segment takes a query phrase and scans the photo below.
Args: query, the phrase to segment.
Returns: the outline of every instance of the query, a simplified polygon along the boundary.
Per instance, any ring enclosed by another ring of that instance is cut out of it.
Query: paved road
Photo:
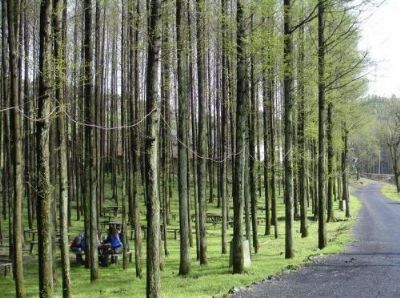
[[[321,259],[316,263],[303,268],[296,272],[281,276],[254,286],[243,292],[236,293],[233,297],[355,297],[359,298],[370,297],[400,297],[400,204],[385,199],[381,193],[379,184],[370,184],[360,188],[355,194],[364,202],[354,231],[357,241],[350,245],[345,253]]]

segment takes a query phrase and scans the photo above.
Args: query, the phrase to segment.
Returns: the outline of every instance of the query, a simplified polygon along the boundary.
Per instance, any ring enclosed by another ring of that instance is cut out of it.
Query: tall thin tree
[[[189,38],[187,24],[187,6],[183,0],[176,0],[176,18],[178,73],[178,137],[180,141],[178,144],[178,188],[179,200],[180,238],[180,258],[179,275],[187,275],[190,271],[190,267],[188,229],[188,181],[188,153],[185,144],[187,144],[188,122],[188,53],[187,51]]]
[[[23,182],[23,169],[22,164],[23,160],[22,149],[21,118],[19,109],[20,103],[20,94],[18,84],[18,61],[17,44],[19,23],[18,18],[20,1],[9,0],[7,4],[8,10],[8,28],[9,50],[9,65],[11,74],[10,79],[10,103],[13,108],[10,117],[10,125],[11,139],[13,143],[14,149],[12,153],[12,160],[14,179],[13,183],[14,187],[13,197],[14,201],[13,208],[13,238],[14,250],[13,254],[15,284],[17,297],[25,297],[25,291],[23,271],[23,256],[22,221],[22,204],[24,191]]]
[[[293,203],[293,154],[292,150],[293,128],[293,52],[293,39],[291,31],[292,9],[292,5],[291,0],[284,0],[284,61],[285,65],[284,78],[284,138],[285,142],[284,147],[284,190],[285,212],[285,258],[291,258],[294,256],[293,245]]]
[[[159,137],[160,115],[161,93],[161,34],[162,30],[161,7],[162,0],[147,0],[148,14],[148,42],[147,65],[146,118],[145,162],[145,182],[147,217],[147,228],[148,232],[147,239],[147,282],[146,291],[147,297],[161,297],[160,282],[160,205],[158,191],[158,149]]]
[[[326,245],[326,206],[325,183],[325,144],[324,146],[325,138],[325,88],[325,39],[324,35],[325,27],[324,19],[325,11],[325,0],[319,0],[318,3],[318,248],[323,249]]]
[[[51,75],[52,51],[51,29],[52,1],[48,0],[42,0],[40,12],[40,40],[39,63],[39,78],[38,101],[38,118],[41,120],[36,122],[36,146],[38,180],[37,185],[37,217],[38,239],[39,265],[39,293],[40,297],[52,297],[53,293],[53,282],[52,267],[53,263],[52,256],[52,235],[50,181],[49,172],[49,135],[51,99],[52,87]]]
[[[65,49],[66,49],[64,37],[65,23],[63,29],[63,18],[65,18],[67,6],[66,0],[54,0],[53,4],[54,8],[54,42],[55,80],[55,95],[56,105],[58,106],[59,116],[57,120],[58,128],[58,144],[59,148],[58,152],[59,186],[59,203],[60,225],[60,242],[62,265],[62,285],[64,298],[71,297],[71,288],[68,233],[68,191],[67,154],[66,142],[65,113],[64,87],[65,83]]]
[[[236,147],[234,163],[233,200],[234,215],[233,222],[233,234],[232,249],[233,273],[242,273],[244,269],[243,241],[242,228],[244,199],[245,169],[246,164],[245,160],[246,146],[245,142],[247,126],[247,109],[249,104],[248,75],[248,71],[247,59],[245,49],[246,27],[246,19],[244,13],[244,1],[240,0],[237,3],[237,14],[236,18],[237,28],[237,72],[236,117]]]

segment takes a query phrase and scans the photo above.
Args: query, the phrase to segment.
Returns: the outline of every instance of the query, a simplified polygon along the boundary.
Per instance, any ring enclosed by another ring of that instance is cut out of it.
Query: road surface
[[[400,204],[386,199],[380,191],[380,185],[376,183],[360,187],[355,194],[364,203],[354,230],[356,240],[347,249],[345,253],[320,259],[314,264],[302,268],[298,271],[280,276],[253,286],[244,291],[236,293],[233,297],[355,297],[359,298],[372,297],[400,297]]]

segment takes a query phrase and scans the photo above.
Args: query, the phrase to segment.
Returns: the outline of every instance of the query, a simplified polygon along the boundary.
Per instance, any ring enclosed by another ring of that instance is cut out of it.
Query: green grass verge
[[[400,202],[400,194],[398,193],[395,185],[387,183],[382,183],[382,186],[381,191],[384,195],[387,198],[397,202]]]
[[[228,264],[230,255],[221,255],[220,250],[220,226],[209,226],[207,231],[208,237],[208,250],[209,266],[199,266],[195,258],[195,248],[191,250],[192,269],[190,275],[184,278],[178,276],[179,254],[179,241],[172,239],[168,239],[168,243],[170,255],[165,259],[165,268],[161,275],[161,286],[164,297],[200,297],[223,296],[233,287],[247,286],[256,281],[260,281],[269,276],[278,274],[289,268],[293,269],[304,263],[313,255],[326,255],[342,252],[347,244],[352,241],[352,235],[351,228],[354,223],[361,205],[360,201],[354,197],[350,197],[352,201],[351,208],[352,218],[348,220],[344,218],[344,213],[336,209],[335,215],[339,221],[327,224],[328,247],[321,251],[317,249],[317,222],[309,220],[309,238],[301,238],[299,232],[299,221],[295,222],[295,257],[290,260],[284,260],[284,220],[279,220],[279,238],[275,239],[270,236],[263,236],[263,225],[259,226],[261,248],[258,254],[252,256],[252,266],[243,275],[232,275]],[[73,297],[145,297],[145,278],[140,280],[135,277],[134,264],[130,264],[130,268],[124,271],[119,264],[100,269],[100,278],[95,284],[89,284],[89,271],[81,267],[76,267],[71,254],[73,293]],[[37,297],[38,290],[37,267],[36,257],[32,257],[26,261],[25,272],[26,289],[28,297]],[[15,297],[12,277],[0,277],[1,297]],[[58,282],[55,289],[55,297],[61,297],[61,273],[58,267]],[[283,218],[284,210],[281,198],[279,200],[278,217]],[[82,223],[74,221],[71,231],[80,231]],[[230,236],[233,231],[229,230]],[[176,221],[173,225],[177,225]]]

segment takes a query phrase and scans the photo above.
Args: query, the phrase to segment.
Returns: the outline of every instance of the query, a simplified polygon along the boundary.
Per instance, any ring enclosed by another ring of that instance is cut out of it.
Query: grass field
[[[286,270],[291,270],[308,261],[310,256],[325,255],[342,252],[346,245],[353,240],[351,229],[361,205],[358,199],[351,197],[352,219],[346,220],[343,213],[336,208],[335,212],[338,222],[329,223],[327,227],[328,237],[328,247],[321,251],[317,249],[317,222],[309,220],[309,237],[304,239],[300,237],[299,230],[300,222],[295,222],[295,237],[294,241],[295,257],[290,260],[284,260],[284,224],[283,217],[284,211],[282,199],[278,199],[278,216],[283,220],[279,220],[279,238],[275,239],[270,236],[264,236],[264,224],[259,225],[260,249],[258,255],[252,255],[252,266],[243,275],[232,275],[229,266],[229,254],[223,256],[220,252],[220,225],[211,225],[207,227],[208,255],[209,266],[200,266],[196,260],[195,248],[191,248],[191,272],[189,276],[184,278],[178,276],[179,256],[179,241],[169,237],[168,244],[170,255],[165,258],[165,267],[161,277],[161,286],[164,297],[222,297],[233,287],[246,286]],[[135,277],[134,263],[131,263],[129,269],[123,271],[121,263],[112,265],[106,268],[100,268],[100,278],[95,284],[89,284],[89,270],[75,265],[74,255],[71,254],[73,297],[145,297],[145,278],[141,279]],[[33,256],[27,256],[25,268],[25,278],[28,297],[38,297],[37,251]],[[7,277],[0,276],[0,297],[14,297],[14,283],[9,274]],[[70,230],[73,236],[82,230],[82,222],[73,221],[73,225]],[[61,297],[61,272],[58,267],[58,282],[55,289],[55,297]],[[172,226],[177,226],[178,222],[172,222]],[[209,207],[210,212],[217,210]],[[233,231],[229,230],[229,238]],[[133,249],[133,241],[129,245]],[[264,199],[260,198],[260,205]],[[260,211],[259,215],[265,214]]]
[[[381,190],[384,195],[388,198],[394,201],[399,202],[400,202],[400,194],[398,193],[395,185],[387,183],[382,183],[382,187]]]

